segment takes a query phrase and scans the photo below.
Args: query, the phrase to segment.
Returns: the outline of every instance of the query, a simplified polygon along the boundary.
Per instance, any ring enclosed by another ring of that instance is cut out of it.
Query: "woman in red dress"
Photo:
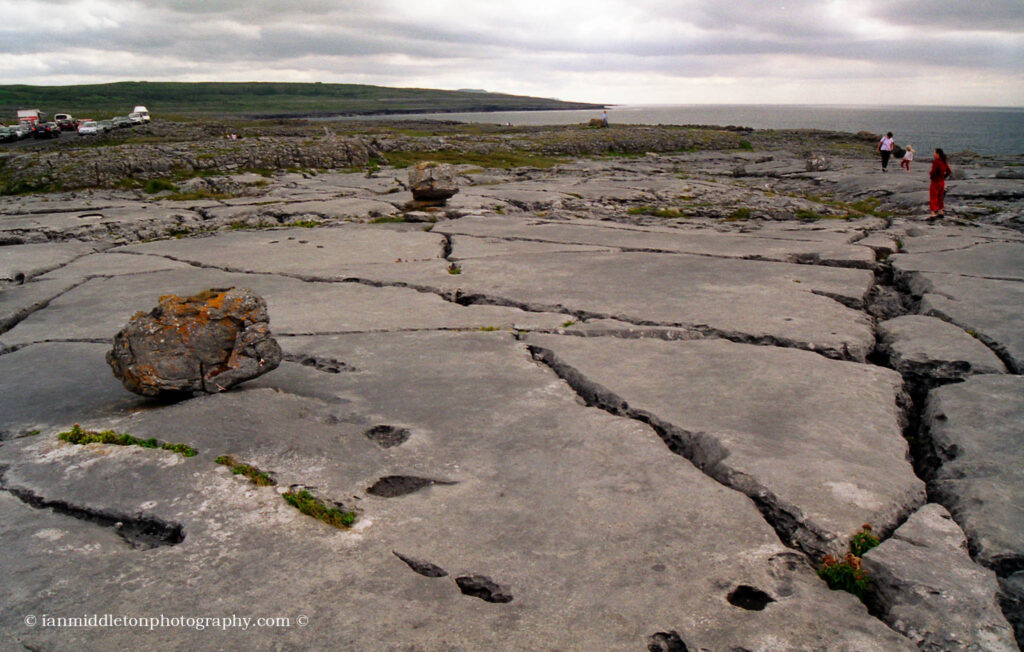
[[[937,148],[934,153],[931,170],[929,174],[930,178],[929,200],[931,213],[931,217],[940,217],[944,215],[945,180],[951,175],[951,170],[949,166],[944,152],[941,148]]]

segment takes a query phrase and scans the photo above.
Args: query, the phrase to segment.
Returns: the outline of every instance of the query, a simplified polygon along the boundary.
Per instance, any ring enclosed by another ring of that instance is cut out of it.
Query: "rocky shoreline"
[[[4,183],[66,190],[0,196],[0,535],[11,596],[0,612],[4,645],[41,649],[120,647],[255,647],[430,650],[492,649],[1013,650],[1024,634],[1024,483],[1019,425],[1023,420],[1024,180],[1014,178],[1020,158],[958,155],[942,222],[927,219],[927,166],[881,174],[868,142],[853,135],[702,128],[502,128],[414,123],[329,130],[262,123],[226,141],[220,125],[167,125],[144,141],[6,155]],[[189,295],[213,288],[245,287],[262,296],[283,355],[279,368],[228,391],[171,403],[127,394],[103,360],[116,332],[163,294]],[[260,629],[30,627],[26,614],[151,616],[283,616],[292,624]],[[453,166],[460,191],[438,209],[411,205],[405,162],[432,155]],[[198,454],[97,443],[77,445],[56,437],[74,424],[181,443]],[[842,561],[866,523],[882,543],[852,559],[872,580],[854,593],[832,589],[818,576]],[[293,509],[304,495],[346,507],[355,523],[338,530]],[[142,551],[114,525],[176,533]],[[275,480],[260,487],[214,458]]]

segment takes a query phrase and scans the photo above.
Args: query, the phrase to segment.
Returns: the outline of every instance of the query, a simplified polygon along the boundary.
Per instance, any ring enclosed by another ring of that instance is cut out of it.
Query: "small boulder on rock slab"
[[[1013,630],[998,606],[999,585],[995,573],[974,563],[968,554],[966,537],[942,506],[929,503],[919,510],[887,540],[863,556],[863,568],[873,580],[873,590],[867,599],[879,609],[885,622],[915,642],[923,650],[964,650],[1013,651],[1017,649]]]
[[[805,168],[807,172],[818,171],[826,171],[831,169],[831,162],[826,156],[813,156],[806,159],[805,164]]]
[[[410,189],[415,200],[423,202],[430,202],[443,206],[447,199],[459,192],[454,170],[451,166],[429,161],[425,161],[417,164],[409,169],[408,177]]]
[[[216,393],[277,368],[281,359],[281,349],[271,334],[265,300],[249,290],[242,288],[208,289],[188,298],[171,295],[160,297],[158,306],[148,313],[138,312],[115,337],[113,349],[105,356],[115,375],[129,391],[146,396],[170,396],[202,392]]]

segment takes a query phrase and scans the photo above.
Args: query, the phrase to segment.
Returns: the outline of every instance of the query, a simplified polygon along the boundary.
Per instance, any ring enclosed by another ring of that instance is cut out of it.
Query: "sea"
[[[947,154],[967,151],[987,155],[1024,155],[1024,108],[944,107],[881,107],[802,105],[695,105],[618,105],[607,108],[609,122],[622,124],[743,126],[758,129],[815,129],[855,133],[863,131],[879,134],[892,131],[899,146],[913,145],[919,159],[930,159],[932,150],[941,146]],[[424,119],[520,125],[552,125],[585,123],[601,116],[601,110],[571,110],[567,111],[533,111],[466,113],[446,113],[375,116],[372,119]],[[368,119],[364,117],[335,119]]]

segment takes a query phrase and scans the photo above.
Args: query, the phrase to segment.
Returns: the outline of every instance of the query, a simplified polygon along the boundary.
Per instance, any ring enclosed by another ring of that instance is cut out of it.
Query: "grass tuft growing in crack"
[[[355,512],[344,510],[340,508],[329,506],[314,496],[308,490],[303,489],[296,491],[290,491],[282,494],[283,499],[290,505],[307,515],[322,521],[327,524],[340,529],[346,529],[352,526],[358,516]]]
[[[136,446],[147,448],[167,450],[178,453],[185,457],[192,457],[197,454],[197,450],[185,444],[161,442],[155,438],[139,439],[127,433],[117,433],[111,430],[97,431],[84,430],[79,424],[74,424],[70,430],[58,434],[58,439],[73,444],[81,445],[93,443],[98,443],[125,446]]]
[[[239,462],[229,455],[216,457],[215,463],[230,467],[233,474],[245,476],[252,483],[258,486],[275,486],[277,483],[270,475],[253,466]]]

